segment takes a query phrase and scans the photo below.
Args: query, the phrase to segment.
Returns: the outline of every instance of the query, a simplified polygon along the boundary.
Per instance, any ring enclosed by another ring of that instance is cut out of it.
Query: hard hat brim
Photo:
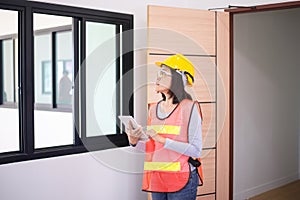
[[[187,85],[191,87],[193,84],[193,83],[192,79],[188,76],[187,77],[188,82],[187,80],[188,85],[187,83]],[[160,67],[164,64],[166,63],[163,62],[155,62],[155,64],[159,67]]]
[[[161,65],[165,65],[175,70],[183,71],[187,74],[187,79],[188,85],[192,86],[194,82],[194,67],[192,63],[187,58],[180,54],[176,54],[176,55],[171,56],[164,60],[165,61],[159,61],[154,63],[158,66],[161,67],[163,66]],[[178,66],[179,65],[181,66]]]
[[[162,67],[160,66],[164,63],[162,62],[155,62],[156,65],[160,67]]]

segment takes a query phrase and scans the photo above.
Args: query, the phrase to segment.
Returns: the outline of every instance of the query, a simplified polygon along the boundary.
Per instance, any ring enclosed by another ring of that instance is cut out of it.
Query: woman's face
[[[168,92],[171,86],[171,78],[172,80],[171,70],[170,68],[164,65],[162,65],[161,69],[158,71],[157,76],[156,82],[156,86],[155,90],[158,92]]]

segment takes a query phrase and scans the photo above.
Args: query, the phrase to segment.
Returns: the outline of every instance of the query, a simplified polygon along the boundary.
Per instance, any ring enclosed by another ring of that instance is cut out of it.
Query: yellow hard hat
[[[186,57],[181,54],[175,54],[177,55],[173,55],[167,58],[162,62],[155,62],[155,64],[161,67],[163,65],[165,65],[173,69],[178,70],[185,73],[187,76],[187,82],[191,87],[194,81],[194,67],[192,63]]]

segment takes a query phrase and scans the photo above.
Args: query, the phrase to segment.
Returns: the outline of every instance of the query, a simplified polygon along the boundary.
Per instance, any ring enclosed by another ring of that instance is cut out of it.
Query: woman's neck
[[[172,96],[168,93],[163,93],[165,97],[164,104],[167,105],[172,105],[173,103],[174,96]]]
[[[165,113],[169,113],[173,111],[171,110],[174,110],[176,106],[176,104],[173,104],[173,98],[175,97],[171,97],[167,96],[165,100],[161,102],[161,104],[160,108],[161,112]]]
[[[169,98],[166,98],[165,102],[163,103],[167,106],[172,106],[173,104],[173,97]]]

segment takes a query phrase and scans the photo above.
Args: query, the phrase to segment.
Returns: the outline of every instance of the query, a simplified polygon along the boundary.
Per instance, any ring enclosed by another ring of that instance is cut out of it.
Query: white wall
[[[298,178],[299,140],[299,118],[300,96],[299,89],[300,81],[299,77],[300,71],[300,44],[299,40],[300,28],[297,21],[300,17],[300,9],[293,9],[287,10],[248,14],[235,15],[234,20],[234,113],[234,193],[237,200],[244,199],[294,180]]]
[[[83,154],[67,156],[27,162],[7,164],[1,166],[0,174],[1,178],[0,180],[1,188],[0,199],[3,200],[54,200],[101,200],[126,199],[130,200],[139,199],[144,199],[140,192],[136,192],[140,189],[139,184],[140,175],[120,172],[114,170],[104,165],[88,153]],[[105,154],[114,155],[113,151],[104,151],[97,154]],[[124,160],[122,164],[128,166],[130,161]],[[141,163],[143,160],[136,160]],[[126,156],[130,160],[130,156]]]
[[[138,154],[129,152],[129,148],[121,148],[107,151],[59,157],[5,165],[0,165],[0,200],[15,200],[22,199],[27,200],[45,199],[43,200],[62,199],[82,200],[89,199],[107,199],[111,200],[118,199],[139,200],[146,199],[146,194],[140,191],[141,179],[141,175],[122,172],[104,164],[98,160],[93,159],[96,153],[101,154],[100,160],[106,159],[105,163],[110,162],[118,162],[118,164],[113,164],[113,166],[122,166],[133,171],[141,171],[142,167],[142,156]],[[235,5],[253,5],[266,3],[283,2],[279,0],[275,1],[271,0],[251,0],[243,1],[239,0],[229,1],[216,1],[206,0],[200,1],[188,0],[184,1],[180,0],[163,0],[159,1],[151,0],[132,0],[128,1],[114,0],[107,1],[101,0],[96,1],[84,0],[44,0],[43,2],[55,3],[97,9],[129,13],[134,15],[134,28],[143,28],[147,26],[147,5],[157,5],[204,9],[227,6],[228,4]],[[135,94],[135,115],[138,121],[146,121],[146,90],[138,90]],[[146,56],[145,51],[137,51],[135,54],[135,67],[146,63]],[[146,74],[143,70],[140,74],[136,74],[135,79],[135,85],[138,85],[146,79]],[[146,37],[141,38],[135,38],[135,44],[144,42],[146,45]]]

